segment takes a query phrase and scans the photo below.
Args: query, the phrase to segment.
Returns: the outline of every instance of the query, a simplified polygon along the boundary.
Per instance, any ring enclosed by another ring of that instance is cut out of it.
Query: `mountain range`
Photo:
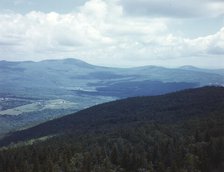
[[[64,115],[84,109],[97,104],[123,98],[147,95],[158,95],[188,88],[194,88],[207,85],[224,85],[224,73],[222,69],[218,70],[214,70],[202,69],[190,66],[184,66],[176,69],[154,66],[147,66],[131,68],[112,68],[92,65],[77,59],[65,59],[63,60],[48,60],[37,62],[28,61],[18,62],[0,61],[0,137],[9,132],[30,127],[49,120],[60,117]]]

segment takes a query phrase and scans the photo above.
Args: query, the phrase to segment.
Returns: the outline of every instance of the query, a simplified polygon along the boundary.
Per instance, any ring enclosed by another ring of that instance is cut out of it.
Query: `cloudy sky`
[[[120,0],[14,0],[0,0],[0,60],[8,60],[13,61],[30,60],[37,61],[45,59],[76,58],[95,64],[100,65],[126,67],[148,65],[158,65],[170,67],[189,65],[212,68],[224,68],[224,0]]]

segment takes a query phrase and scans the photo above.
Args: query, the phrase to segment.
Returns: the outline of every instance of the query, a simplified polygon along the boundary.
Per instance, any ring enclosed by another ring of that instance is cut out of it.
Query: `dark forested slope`
[[[99,105],[59,119],[48,122],[26,130],[14,133],[0,141],[2,145],[6,145],[12,142],[22,141],[45,136],[55,136],[43,142],[36,142],[31,145],[22,145],[5,149],[0,151],[0,171],[8,172],[21,171],[28,171],[83,172],[88,172],[92,171],[101,172],[109,171],[126,172],[153,172],[163,172],[167,171],[178,172],[221,172],[224,167],[224,87],[202,87],[204,88],[192,89],[160,96],[128,98],[124,100],[116,101]]]
[[[201,69],[190,66],[186,66],[179,68],[168,68],[156,66],[146,66],[130,68],[116,68],[97,66],[75,59],[63,59],[59,60],[46,60],[37,62],[27,61],[14,62],[4,61],[0,61],[0,138],[8,133],[16,131],[42,123],[86,108],[101,103],[129,97],[155,95],[159,95],[189,88],[195,88],[210,85],[224,85],[224,73],[222,69],[216,70]]]
[[[28,139],[70,132],[75,133],[81,133],[108,130],[112,128],[116,128],[119,126],[132,125],[141,122],[153,121],[159,123],[173,123],[181,120],[199,117],[204,117],[211,113],[219,112],[224,110],[224,87],[203,87],[205,88],[192,89],[164,95],[160,96],[151,96],[130,98],[102,104],[81,111],[55,120],[50,121],[32,128],[13,133],[1,141],[0,144],[7,144],[11,141],[15,142]]]

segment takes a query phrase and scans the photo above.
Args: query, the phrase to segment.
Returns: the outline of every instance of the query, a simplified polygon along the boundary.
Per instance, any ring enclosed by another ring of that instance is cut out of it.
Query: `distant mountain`
[[[20,96],[24,95],[34,97],[44,97],[43,91],[50,92],[45,97],[55,96],[55,93],[50,93],[55,91],[60,95],[73,90],[84,90],[91,91],[97,90],[97,88],[110,86],[112,84],[117,84],[125,82],[134,82],[133,85],[137,82],[148,81],[158,81],[164,83],[174,83],[178,82],[190,83],[199,86],[217,84],[224,84],[224,76],[211,72],[209,74],[208,70],[192,70],[192,68],[186,68],[172,69],[154,66],[149,66],[125,69],[117,68],[109,68],[91,65],[80,60],[72,59],[65,59],[63,60],[46,60],[38,62],[32,62],[28,61],[22,62],[14,62],[0,61],[0,81],[1,94],[15,94]]]
[[[32,172],[38,168],[39,171],[84,171],[89,172],[94,171],[122,171],[126,172],[151,171],[159,172],[172,171],[178,172],[185,171],[222,172],[223,168],[224,152],[223,146],[224,142],[224,117],[224,87],[204,87],[203,88],[191,89],[186,90],[159,96],[149,96],[129,98],[106,103],[92,107],[70,115],[44,123],[32,128],[17,132],[12,133],[0,141],[1,145],[12,145],[0,151],[0,169],[6,172],[20,171],[27,169]],[[14,145],[11,143],[19,143],[19,144]]]
[[[154,95],[158,95],[185,89],[208,85],[224,85],[224,74],[208,70],[201,70],[183,69],[179,68],[173,69],[155,66],[148,66],[132,68],[111,68],[92,65],[77,59],[65,59],[63,60],[46,60],[38,62],[27,61],[21,62],[16,62],[0,61],[0,137],[8,132],[26,128],[40,123],[49,120],[101,103],[123,98],[138,96]],[[56,108],[53,102],[60,100],[61,104]]]
[[[192,66],[187,65],[185,66],[181,66],[180,69],[188,70],[195,71],[203,72],[212,73],[219,74],[220,75],[224,75],[224,69],[207,69],[199,68]]]
[[[199,68],[189,65],[184,65],[186,66],[181,66],[180,69],[193,70],[199,70]]]

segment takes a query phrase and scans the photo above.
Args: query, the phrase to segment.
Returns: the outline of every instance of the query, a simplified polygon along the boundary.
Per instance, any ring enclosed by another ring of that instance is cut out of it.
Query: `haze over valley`
[[[224,0],[219,0],[100,0],[68,0],[64,1],[46,0],[0,0],[0,172],[223,172],[224,166],[224,46]]]
[[[92,65],[80,60],[74,59],[65,59],[63,60],[48,60],[37,62],[28,61],[20,62],[16,62],[0,61],[0,93],[1,97],[0,106],[0,119],[1,127],[0,134],[4,134],[10,131],[26,128],[40,123],[49,120],[101,103],[128,97],[152,95],[158,95],[188,88],[193,88],[208,85],[224,85],[224,74],[223,70],[213,70],[203,69],[187,66],[180,67],[175,69],[155,66],[147,66],[131,68],[112,68]]]

